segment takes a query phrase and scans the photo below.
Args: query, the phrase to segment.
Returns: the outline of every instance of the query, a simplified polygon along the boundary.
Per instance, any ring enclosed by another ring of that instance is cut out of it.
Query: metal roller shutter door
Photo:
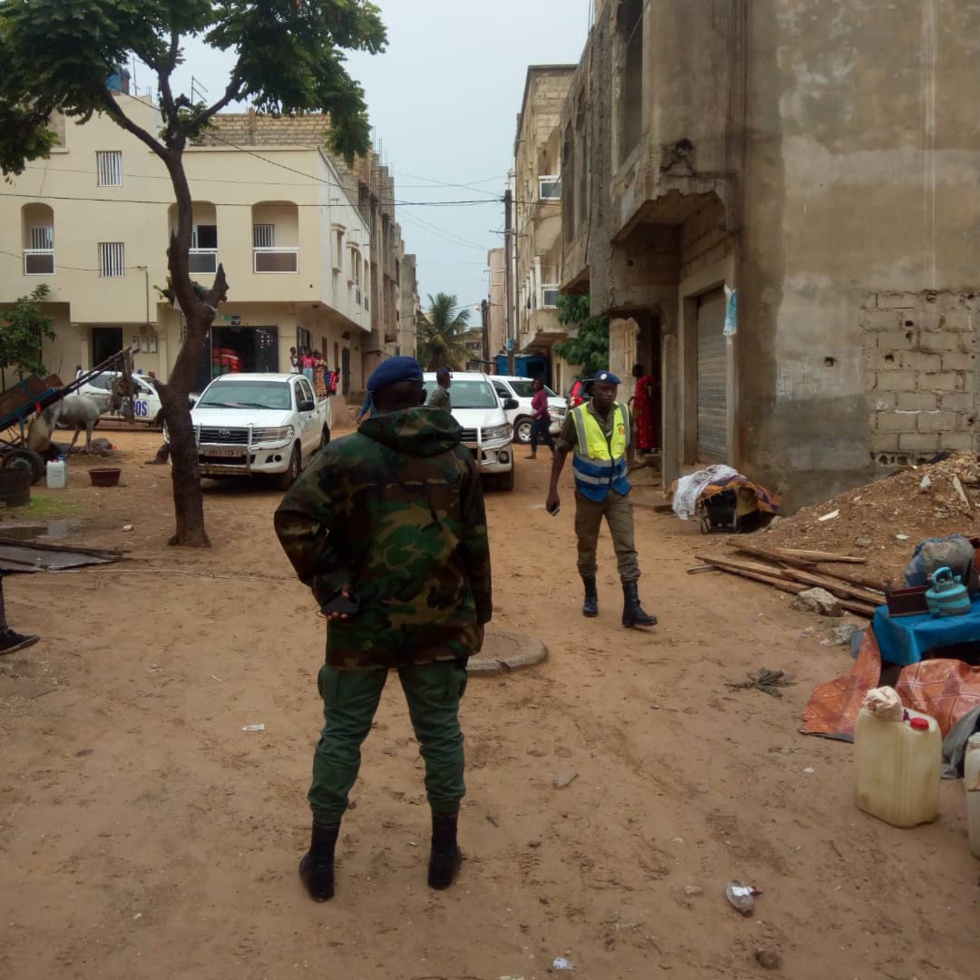
[[[724,291],[718,288],[699,299],[698,314],[698,382],[697,394],[698,416],[698,460],[713,462],[728,462],[727,343],[723,332],[726,307]]]

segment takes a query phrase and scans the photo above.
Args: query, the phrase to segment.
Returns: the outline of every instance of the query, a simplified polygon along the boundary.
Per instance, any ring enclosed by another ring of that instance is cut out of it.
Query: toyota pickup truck
[[[287,489],[318,450],[330,441],[331,417],[330,398],[317,401],[309,381],[301,374],[225,374],[214,379],[204,390],[191,411],[202,477],[215,477],[276,475],[280,489]]]

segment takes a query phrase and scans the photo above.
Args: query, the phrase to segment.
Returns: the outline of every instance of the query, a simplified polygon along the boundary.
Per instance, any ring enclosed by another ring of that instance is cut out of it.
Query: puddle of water
[[[67,538],[78,522],[67,520],[55,520],[46,525],[12,525],[0,524],[0,536],[26,541],[33,541],[43,538],[50,540],[57,540]]]

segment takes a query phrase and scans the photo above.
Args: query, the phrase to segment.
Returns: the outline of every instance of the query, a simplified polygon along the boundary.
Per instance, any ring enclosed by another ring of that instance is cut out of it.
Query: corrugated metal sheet
[[[699,300],[698,318],[698,459],[709,462],[728,462],[727,343],[723,333],[726,306],[724,291],[720,288],[707,294]]]

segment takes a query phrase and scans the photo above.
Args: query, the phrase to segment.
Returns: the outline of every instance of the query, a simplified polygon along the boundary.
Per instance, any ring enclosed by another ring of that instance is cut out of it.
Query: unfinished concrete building
[[[884,466],[917,461],[941,450],[978,448],[974,317],[980,308],[979,136],[974,105],[980,65],[968,39],[980,13],[978,1],[911,0],[899,10],[878,3],[816,4],[785,0],[715,0],[710,2],[598,0],[595,25],[562,113],[563,290],[590,292],[593,312],[612,316],[613,369],[627,376],[636,362],[660,379],[665,480],[700,462],[727,462],[783,494],[791,508],[867,480]],[[737,317],[726,318],[726,288],[737,291]]]

